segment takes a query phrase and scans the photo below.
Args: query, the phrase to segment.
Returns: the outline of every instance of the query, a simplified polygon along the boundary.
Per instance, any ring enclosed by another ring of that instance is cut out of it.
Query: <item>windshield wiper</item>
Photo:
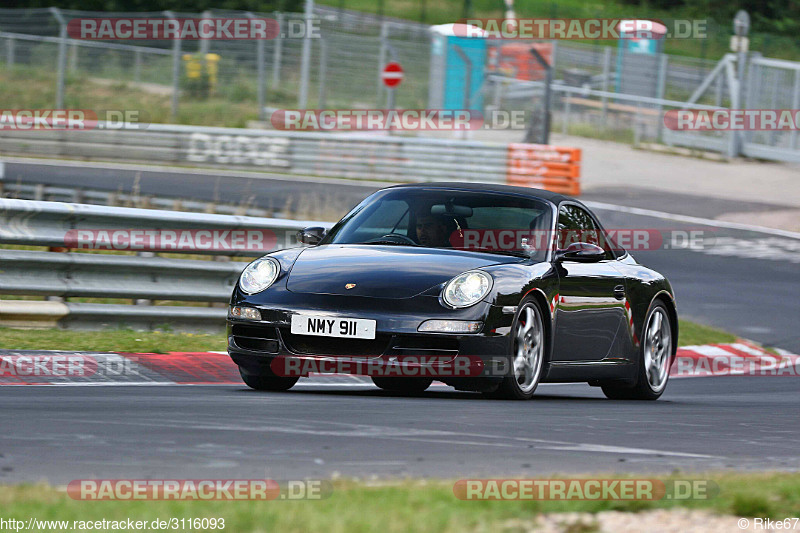
[[[354,243],[351,244],[366,245],[388,245],[409,246],[420,247],[421,245],[414,243],[409,243],[391,240],[373,240],[364,242]]]
[[[482,253],[505,255],[531,259],[529,258],[533,257],[528,253],[516,250],[502,250],[486,248],[471,248],[466,251],[474,251]]]

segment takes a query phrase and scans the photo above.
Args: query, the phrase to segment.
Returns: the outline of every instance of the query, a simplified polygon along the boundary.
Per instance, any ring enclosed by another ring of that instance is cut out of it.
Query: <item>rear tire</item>
[[[617,400],[657,400],[663,393],[667,385],[672,358],[674,342],[672,338],[672,331],[670,315],[663,303],[656,302],[647,315],[640,345],[640,359],[637,372],[637,383],[632,386],[626,386],[610,384],[602,385],[602,389],[607,398]]]
[[[246,373],[240,366],[239,370],[241,378],[247,386],[255,390],[262,391],[286,391],[295,385],[299,378],[297,377],[285,377],[277,376],[269,372],[263,372],[259,374],[254,374]]]
[[[414,393],[424,392],[432,383],[432,379],[416,377],[371,377],[373,383],[380,388],[387,391],[397,392]]]
[[[544,324],[544,314],[536,298],[528,298],[521,303],[512,328],[511,351],[511,375],[504,377],[497,388],[493,391],[484,393],[487,397],[500,399],[517,400],[527,400],[532,398],[542,376],[545,362],[548,356],[547,331]]]

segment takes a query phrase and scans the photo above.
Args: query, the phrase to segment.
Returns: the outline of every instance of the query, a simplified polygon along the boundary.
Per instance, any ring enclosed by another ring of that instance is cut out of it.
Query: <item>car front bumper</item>
[[[365,298],[353,298],[329,295],[303,295],[302,304],[282,305],[274,303],[252,302],[250,298],[233,298],[234,305],[254,307],[260,311],[261,321],[247,320],[229,317],[227,324],[228,352],[233,361],[245,372],[255,374],[268,372],[276,359],[290,357],[315,360],[338,358],[370,360],[370,369],[379,371],[382,364],[391,365],[401,361],[411,369],[420,361],[423,366],[434,360],[438,364],[451,364],[458,358],[461,363],[466,356],[470,361],[470,377],[474,377],[476,364],[482,366],[482,377],[492,377],[502,373],[507,366],[510,350],[509,334],[514,315],[507,310],[483,301],[468,309],[452,310],[444,308],[435,297],[422,295],[404,300]],[[376,335],[374,340],[350,339],[291,334],[291,319],[294,314],[322,315],[353,318],[372,319],[376,321]],[[430,319],[479,321],[484,324],[479,332],[471,334],[454,334],[418,331],[420,324]],[[453,382],[445,375],[437,377],[440,381]]]

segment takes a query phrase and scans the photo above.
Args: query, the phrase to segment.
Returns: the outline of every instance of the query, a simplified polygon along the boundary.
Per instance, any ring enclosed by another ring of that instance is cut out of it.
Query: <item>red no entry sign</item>
[[[403,70],[400,64],[396,62],[388,62],[381,73],[381,78],[383,82],[387,87],[392,88],[400,84],[404,78]]]

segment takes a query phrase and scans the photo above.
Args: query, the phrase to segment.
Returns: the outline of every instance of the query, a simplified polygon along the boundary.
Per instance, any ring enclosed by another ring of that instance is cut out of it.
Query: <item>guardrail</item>
[[[454,181],[506,183],[514,160],[509,155],[509,144],[473,141],[389,136],[361,133],[319,133],[152,124],[145,128],[109,129],[111,125],[101,122],[96,130],[0,130],[0,152],[165,163],[247,168],[308,176],[333,177],[401,182],[414,181]],[[528,171],[528,184],[559,192],[579,194],[578,177],[571,177],[569,183],[560,184],[544,167],[533,165]],[[528,145],[531,158],[538,152],[549,153],[551,146]]]
[[[297,230],[310,226],[330,227],[330,223],[99,206],[0,198],[0,244],[36,246],[62,250],[99,242],[95,239],[101,230],[107,232],[109,249],[135,251],[139,255],[28,250],[0,248],[0,295],[46,296],[60,300],[75,298],[132,299],[142,304],[155,300],[177,302],[204,302],[210,305],[226,303],[246,262],[157,257],[155,251],[163,249],[173,253],[227,256],[260,256],[267,251],[297,245],[294,236]],[[55,301],[30,301],[0,300],[0,326],[36,325],[90,328],[121,325],[150,329],[166,322],[177,329],[200,330],[224,328],[225,309],[182,305],[134,305]],[[171,231],[178,237],[172,243],[180,245],[181,234],[191,237],[181,246],[149,246],[146,237],[138,247],[132,235],[144,236],[147,232],[157,237]],[[200,246],[200,239],[191,240],[203,231],[228,233],[218,240],[224,247]],[[275,236],[274,240],[267,238],[256,248],[246,237],[229,239],[236,231]],[[80,232],[86,233],[87,241],[82,241]]]
[[[177,197],[162,197],[144,194],[116,192],[88,189],[84,187],[70,187],[41,184],[31,184],[16,182],[6,182],[0,181],[0,197],[28,200],[79,203],[121,207],[137,207],[152,209],[165,209],[175,211],[181,211],[257,217],[264,217],[269,214],[267,210],[249,205],[247,200],[239,204],[189,200]]]

